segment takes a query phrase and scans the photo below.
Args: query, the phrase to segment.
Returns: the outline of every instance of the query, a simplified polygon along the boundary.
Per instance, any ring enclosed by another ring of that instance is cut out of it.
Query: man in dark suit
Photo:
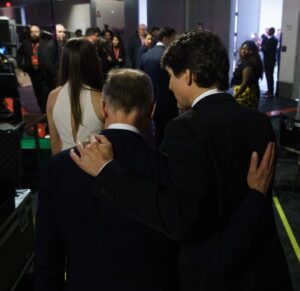
[[[48,69],[47,62],[49,58],[49,51],[47,50],[48,42],[47,40],[41,38],[41,32],[39,27],[33,24],[30,28],[30,38],[24,40],[18,51],[17,56],[17,62],[19,67],[30,76],[32,84],[37,100],[39,106],[42,112],[46,112],[46,106],[48,95],[53,88],[51,78],[53,73]]]
[[[140,69],[147,73],[151,77],[153,85],[154,91],[154,95],[156,103],[156,109],[153,117],[155,128],[155,147],[158,149],[164,137],[165,128],[168,122],[172,119],[178,115],[177,103],[173,93],[169,89],[169,77],[166,71],[161,68],[161,59],[164,52],[167,46],[174,40],[175,34],[175,30],[168,27],[164,27],[159,30],[158,37],[158,41],[154,47],[149,50],[142,56]]]
[[[62,52],[64,46],[67,40],[65,27],[61,24],[56,24],[55,27],[55,31],[53,34],[53,38],[52,40],[48,42],[47,46],[48,56],[45,65],[47,69],[51,74],[51,85],[54,89],[58,86],[59,80],[59,71],[60,59]]]
[[[161,233],[123,215],[107,203],[101,200],[98,194],[94,194],[95,179],[79,169],[69,156],[69,151],[63,151],[51,159],[42,180],[39,192],[36,237],[35,282],[36,291],[72,290],[109,291],[115,290],[130,291],[136,290],[149,291],[176,291],[179,287],[176,260],[177,243],[167,238]],[[114,146],[115,156],[119,163],[143,179],[156,180],[153,175],[155,164],[155,156],[151,148],[140,134],[148,123],[150,118],[153,106],[153,96],[150,78],[140,71],[127,70],[110,72],[103,89],[103,110],[105,118],[105,129],[102,133],[111,140]]]
[[[239,211],[247,199],[247,170],[251,151],[256,150],[261,157],[267,143],[275,139],[269,119],[263,114],[238,105],[230,95],[224,92],[228,87],[229,60],[226,49],[218,37],[208,32],[189,32],[182,35],[168,47],[161,62],[170,75],[170,88],[175,94],[177,101],[182,107],[189,108],[185,113],[171,121],[167,127],[162,149],[168,155],[167,176],[160,184],[154,184],[150,181],[138,179],[120,169],[115,159],[108,163],[97,176],[102,165],[111,159],[110,155],[103,159],[102,149],[106,149],[107,144],[95,144],[93,148],[85,148],[80,158],[72,155],[77,164],[83,169],[96,177],[99,184],[95,191],[106,201],[120,209],[132,217],[165,233],[169,236],[183,243],[179,256],[182,290],[190,291],[207,290],[292,290],[287,266],[275,225],[272,206],[272,187],[266,188],[267,196],[262,209],[249,210],[251,203],[245,206],[249,213],[256,213],[255,224],[240,226],[245,222],[241,216]],[[107,196],[101,195],[101,191],[105,191]]]
[[[265,40],[266,41],[262,43],[262,48],[264,59],[263,58],[264,63],[265,75],[266,75],[268,91],[264,94],[268,97],[273,97],[274,91],[274,69],[276,61],[277,48],[278,44],[278,40],[274,37],[275,30],[272,26],[268,31],[269,38]]]
[[[132,68],[136,68],[137,64],[138,51],[140,47],[144,44],[144,40],[146,36],[147,32],[147,28],[145,24],[140,24],[137,29],[136,33],[129,38],[127,50],[128,60],[129,64],[127,65]]]

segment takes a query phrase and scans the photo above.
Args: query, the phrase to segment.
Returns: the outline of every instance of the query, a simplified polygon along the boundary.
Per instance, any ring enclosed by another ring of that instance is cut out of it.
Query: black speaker
[[[32,203],[29,192],[26,196],[27,196],[6,220],[5,222],[0,225],[0,272],[1,276],[0,285],[0,291],[8,290],[6,291],[14,290],[20,280],[32,263],[34,250],[34,229]]]
[[[0,19],[0,43],[11,43],[11,37],[9,24],[9,20],[5,19]]]
[[[0,220],[0,224],[13,212],[14,208],[14,202],[15,190],[18,184],[19,175],[20,171],[20,154],[21,150],[20,143],[20,127],[13,127],[7,124],[7,128],[11,127],[11,129],[3,130],[1,128],[5,129],[5,124],[0,124]]]

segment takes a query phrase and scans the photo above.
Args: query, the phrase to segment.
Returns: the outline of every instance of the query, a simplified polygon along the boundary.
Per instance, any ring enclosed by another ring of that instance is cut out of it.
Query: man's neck
[[[199,96],[205,93],[206,92],[211,91],[209,90],[217,89],[216,85],[209,88],[205,88],[199,87],[195,86],[197,87],[192,91],[194,92],[191,92],[190,105],[192,105],[195,99]]]
[[[126,124],[134,127],[141,131],[141,127],[139,122],[138,115],[135,113],[134,112],[128,115],[124,114],[123,112],[119,111],[120,112],[116,112],[108,116],[104,123],[104,128],[108,128],[109,125],[118,123],[121,124]]]

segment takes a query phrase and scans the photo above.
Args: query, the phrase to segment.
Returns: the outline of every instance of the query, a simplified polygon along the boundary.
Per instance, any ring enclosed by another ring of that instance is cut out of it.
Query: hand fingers
[[[111,144],[109,140],[108,140],[106,136],[102,135],[99,135],[94,137],[98,139],[97,140],[101,143],[106,144]]]
[[[79,152],[79,153],[81,157],[84,151],[84,148],[81,142],[77,142],[77,146],[76,144],[77,149]]]
[[[272,152],[270,162],[270,166],[273,170],[275,163],[274,164],[275,160],[276,148],[274,142],[273,145]]]
[[[258,171],[264,171],[268,169],[269,169],[272,159],[272,155],[273,151],[274,143],[270,142],[271,143],[268,143],[267,147],[263,156],[262,160],[258,169]]]
[[[96,135],[91,135],[89,141],[90,139],[90,143],[99,143],[95,136]]]
[[[252,152],[251,157],[249,171],[249,173],[253,173],[257,170],[258,160],[258,156],[257,152]]]
[[[71,149],[70,152],[70,156],[73,161],[78,165],[79,165],[80,161],[80,157],[75,153],[74,149]]]

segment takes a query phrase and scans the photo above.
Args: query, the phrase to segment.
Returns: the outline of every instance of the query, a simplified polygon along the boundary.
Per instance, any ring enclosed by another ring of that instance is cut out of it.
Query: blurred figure
[[[137,53],[139,48],[143,45],[144,45],[145,37],[147,33],[147,29],[146,25],[142,24],[140,24],[135,34],[130,37],[128,44],[128,52],[129,66],[133,68],[137,68]]]
[[[153,45],[155,45],[157,41],[159,31],[159,27],[155,26],[153,28],[152,26],[151,33],[151,34],[153,38]]]
[[[158,36],[158,41],[155,46],[144,53],[141,59],[141,64],[140,69],[147,73],[151,78],[153,83],[154,95],[156,103],[156,109],[154,114],[155,136],[155,148],[158,149],[164,137],[165,128],[168,122],[172,119],[178,115],[177,101],[176,100],[173,93],[169,89],[169,76],[166,70],[161,68],[161,59],[166,49],[175,38],[175,29],[168,27],[164,27],[160,29]]]
[[[260,49],[263,50],[261,49],[265,46],[266,42],[268,39],[269,28],[267,26],[265,29],[265,33],[262,34],[260,38],[261,39],[260,42]]]
[[[109,67],[112,68],[120,68],[124,67],[126,59],[126,54],[125,49],[123,45],[122,40],[119,35],[114,35],[111,43],[108,50],[109,52],[108,59]]]
[[[277,51],[278,41],[274,36],[275,30],[272,26],[268,32],[269,37],[262,46],[262,48],[264,59],[264,68],[267,81],[268,91],[263,94],[267,96],[265,97],[273,97],[274,91],[274,78],[273,73],[274,75],[274,69],[276,61],[276,55]]]
[[[30,77],[38,105],[39,105],[41,112],[46,112],[46,108],[47,98],[49,93],[53,88],[53,73],[54,75],[53,67],[49,63],[49,59],[52,60],[52,52],[47,49],[48,45],[48,41],[41,38],[41,31],[39,27],[33,24],[30,28],[30,38],[24,40],[18,51],[17,56],[17,61],[18,65],[24,72],[28,73],[29,77]]]
[[[75,38],[68,41],[65,46],[63,51],[61,60],[60,81],[61,86],[52,91],[49,96],[47,104],[47,113],[51,142],[52,153],[55,154],[62,150],[75,146],[76,142],[84,142],[92,133],[98,133],[102,128],[102,120],[103,116],[100,110],[101,92],[104,79],[97,55],[95,46],[90,42],[83,38]]]
[[[259,78],[262,78],[263,70],[263,66],[258,51],[258,49],[254,41],[247,41],[242,44],[239,53],[240,57],[234,72],[232,83],[234,86],[234,97],[237,102],[247,107],[257,109],[260,95],[259,82]]]
[[[97,40],[99,37],[99,36],[98,32],[96,28],[91,27],[87,29],[85,33],[85,38],[92,43],[95,44]]]
[[[49,50],[49,58],[47,58],[47,62],[46,65],[49,71],[52,72],[51,80],[52,82],[51,86],[53,90],[58,84],[59,61],[62,53],[62,50],[67,39],[66,35],[66,31],[63,25],[61,24],[56,24],[55,28],[54,39],[48,42],[47,47],[48,52]]]
[[[82,37],[82,30],[81,29],[77,29],[74,34],[75,34],[75,37]]]
[[[63,25],[61,24],[56,24],[56,37],[58,48],[58,58],[60,57],[62,48],[64,45],[66,41],[66,31]]]
[[[258,33],[256,31],[255,33],[251,35],[251,40],[254,41],[258,49],[259,51],[260,49],[260,41],[261,41]]]
[[[196,25],[196,30],[199,31],[203,31],[204,30],[204,26],[202,22],[198,22]]]
[[[153,34],[147,33],[145,39],[143,46],[142,46],[138,49],[137,56],[137,68],[140,68],[141,64],[141,59],[144,53],[145,53],[152,47],[154,43],[154,39],[152,35]]]
[[[104,38],[107,42],[111,42],[112,40],[113,35],[111,31],[109,30],[104,30],[106,31],[102,31],[104,32],[102,33]]]

